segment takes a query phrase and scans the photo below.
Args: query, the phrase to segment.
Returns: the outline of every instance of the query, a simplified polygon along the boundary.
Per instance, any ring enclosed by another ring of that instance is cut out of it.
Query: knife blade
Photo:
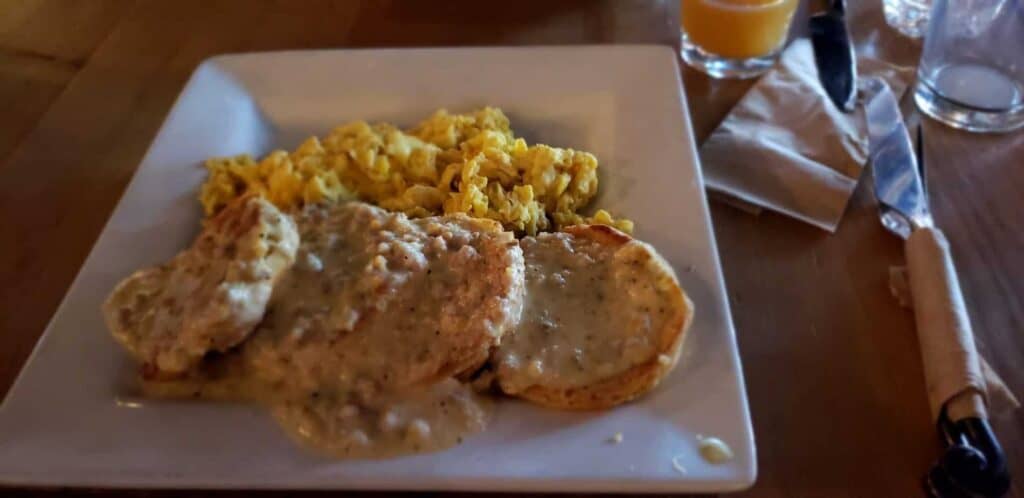
[[[887,229],[906,239],[914,228],[932,226],[933,222],[915,154],[897,102],[888,85],[881,78],[873,77],[864,80],[862,86],[865,97],[864,101],[875,192],[881,207],[882,223]]]
[[[853,110],[856,96],[856,71],[855,54],[845,20],[845,0],[829,0],[827,9],[811,16],[809,22],[812,43],[820,81],[833,103],[842,111],[849,112]]]

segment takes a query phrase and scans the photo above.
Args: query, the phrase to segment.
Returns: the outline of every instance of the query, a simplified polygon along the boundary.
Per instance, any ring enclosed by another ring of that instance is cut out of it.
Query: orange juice
[[[786,38],[791,19],[798,4],[798,0],[681,0],[681,25],[690,41],[705,51],[723,57],[738,59],[765,56],[779,48]]]

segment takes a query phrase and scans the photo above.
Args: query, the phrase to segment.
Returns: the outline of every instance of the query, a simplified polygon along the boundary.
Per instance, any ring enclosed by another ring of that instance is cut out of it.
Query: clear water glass
[[[887,24],[904,35],[913,38],[919,38],[924,35],[927,28],[930,10],[932,6],[932,0],[883,0],[883,11]]]
[[[951,126],[972,131],[987,132],[1007,131],[1024,126],[1024,0],[935,0],[918,74],[918,82],[915,89],[915,101],[922,112]]]

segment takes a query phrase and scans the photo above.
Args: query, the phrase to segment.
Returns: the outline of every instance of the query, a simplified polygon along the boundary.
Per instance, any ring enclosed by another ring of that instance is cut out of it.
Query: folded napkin
[[[736,203],[771,209],[830,231],[835,231],[868,157],[867,133],[861,106],[853,113],[843,113],[832,104],[819,81],[810,40],[800,39],[792,43],[784,52],[778,65],[757,82],[701,147],[700,153],[706,186],[713,195]],[[862,76],[875,75],[887,81],[897,99],[905,91],[915,72],[914,68],[895,66],[877,59],[861,56],[858,60],[858,73]]]
[[[975,352],[972,335],[968,332],[954,341],[921,341],[922,350],[931,347],[931,351],[922,351],[923,356],[932,358],[947,357],[949,361],[924,365],[926,369],[932,369],[926,376],[929,382],[928,398],[933,417],[937,418],[944,407],[949,410],[950,419],[955,421],[969,416],[986,417],[989,410],[1000,416],[1021,407],[1020,402],[1004,382],[983,357]],[[889,281],[890,291],[903,308],[913,308],[913,288],[906,266],[894,266],[889,268]],[[921,292],[936,292],[947,287],[939,285],[921,285]],[[962,309],[962,300],[946,299],[945,307]],[[941,310],[930,310],[927,314],[941,319],[945,313]],[[984,402],[971,396],[972,393],[979,394]],[[935,277],[926,273],[925,278]],[[929,302],[944,302],[933,299]],[[976,360],[978,365],[971,365]]]

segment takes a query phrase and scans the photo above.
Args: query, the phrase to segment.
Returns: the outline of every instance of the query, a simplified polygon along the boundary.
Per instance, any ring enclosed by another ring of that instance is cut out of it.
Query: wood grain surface
[[[612,43],[678,43],[677,3],[661,1],[553,1],[485,2],[197,0],[0,0],[0,320],[0,394],[6,392],[76,273],[188,75],[204,57],[227,52],[323,47]],[[911,312],[898,307],[887,291],[887,267],[902,263],[902,243],[880,228],[869,182],[861,182],[838,232],[832,235],[770,212],[756,217],[721,204],[711,207],[739,341],[758,446],[759,477],[755,486],[739,497],[921,497],[919,478],[939,452],[929,415]],[[951,242],[980,349],[1018,395],[1024,390],[1024,302],[1024,223],[1019,192],[1024,191],[1024,132],[987,136],[964,133],[925,120],[933,209]],[[883,25],[880,0],[853,2],[852,22],[859,49],[899,64],[914,65],[920,44],[900,37]],[[698,139],[706,137],[751,83],[713,80],[685,67],[683,74]],[[1024,413],[997,414],[994,423],[1017,479],[1024,479]],[[0,489],[2,495],[171,496],[188,492]],[[1019,484],[1010,495],[1024,496]]]

